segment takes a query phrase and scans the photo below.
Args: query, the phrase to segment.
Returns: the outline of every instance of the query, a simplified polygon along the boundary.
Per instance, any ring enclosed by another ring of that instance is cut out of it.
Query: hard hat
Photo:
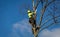
[[[28,10],[28,14],[30,11],[31,10]]]

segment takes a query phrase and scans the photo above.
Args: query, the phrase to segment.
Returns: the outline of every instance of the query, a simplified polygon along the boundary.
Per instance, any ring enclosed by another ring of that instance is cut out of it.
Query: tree
[[[38,37],[39,32],[41,32],[43,30],[53,25],[58,24],[59,23],[59,20],[58,19],[60,17],[60,14],[57,15],[58,12],[57,11],[58,10],[56,5],[57,0],[32,0],[32,11],[37,13],[38,9],[37,9],[39,5],[41,5],[41,10],[39,11],[40,12],[40,17],[38,16],[40,18],[40,23],[38,25],[36,24],[35,30],[34,29],[32,33],[35,33],[33,34],[34,35],[34,37]],[[38,15],[38,14],[36,14],[34,16],[35,21],[37,17],[36,15]],[[27,8],[25,7],[28,10],[29,9],[29,6]],[[48,19],[45,20],[46,17],[48,17]],[[49,7],[51,10],[49,10]],[[47,25],[47,23],[50,23]],[[45,13],[47,13],[46,15]],[[48,12],[45,12],[48,11]],[[35,22],[38,23],[38,22]],[[47,16],[45,17],[45,16]],[[52,17],[50,18],[50,17]],[[39,27],[39,29],[38,28]],[[36,1],[36,2],[35,1]],[[49,16],[49,17],[48,17]],[[44,20],[45,20],[45,21]],[[44,21],[44,22],[43,21]],[[33,27],[32,28],[33,28]]]

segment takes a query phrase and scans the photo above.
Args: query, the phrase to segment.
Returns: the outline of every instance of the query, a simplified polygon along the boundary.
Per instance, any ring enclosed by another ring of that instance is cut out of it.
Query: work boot
[[[36,30],[39,30],[40,28],[40,26],[38,26],[37,25]]]

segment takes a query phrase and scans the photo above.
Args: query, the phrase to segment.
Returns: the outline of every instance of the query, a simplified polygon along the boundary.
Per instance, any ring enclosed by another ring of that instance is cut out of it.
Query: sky
[[[30,36],[33,37],[32,33],[31,33],[31,25],[28,23],[28,17],[24,8],[24,4],[28,4],[29,3],[31,5],[32,2],[28,0],[0,0],[0,37],[29,37]],[[55,37],[58,36],[58,37],[60,36],[59,34],[60,34],[60,25],[55,26],[48,29],[47,29],[41,32],[41,34],[38,35],[44,35],[40,37],[44,37],[45,35],[46,37],[50,37],[51,36],[51,37]],[[58,6],[60,10],[60,7]],[[38,10],[37,12],[39,12]],[[36,13],[39,14],[39,13]],[[50,35],[50,34],[52,34]],[[56,35],[54,36],[54,35]],[[22,10],[21,9],[22,9]],[[39,10],[39,9],[38,9]],[[24,10],[24,11],[23,10]],[[37,18],[38,19],[38,18]],[[45,33],[46,33],[46,34]],[[58,34],[58,35],[57,35]],[[48,35],[49,35],[49,36]]]

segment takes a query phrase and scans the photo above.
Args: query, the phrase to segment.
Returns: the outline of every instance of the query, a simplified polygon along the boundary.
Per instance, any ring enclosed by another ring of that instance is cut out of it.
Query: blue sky
[[[29,3],[31,5],[31,1],[28,1],[28,0],[0,0],[0,37],[9,37],[10,36],[9,34],[12,33],[12,31],[14,31],[14,28],[13,28],[16,25],[16,23],[18,23],[17,25],[20,24],[20,26],[19,27],[21,27],[22,24],[24,23],[25,24],[24,22],[28,20],[27,14],[25,14],[26,13],[24,8],[22,8],[22,5],[24,5],[26,3],[27,4]],[[18,33],[16,32],[17,34],[19,33],[21,36],[20,37],[25,37],[23,35],[25,35],[23,33],[20,33],[18,32]],[[54,28],[60,28],[60,25],[56,26]],[[21,12],[21,9],[23,9],[24,11]],[[24,22],[21,23],[22,19]],[[27,35],[29,32],[26,33]],[[30,35],[26,36],[27,37]],[[19,24],[18,22],[20,22]],[[39,11],[36,11],[39,12]],[[19,30],[16,30],[19,31]],[[59,8],[60,9],[60,7]],[[29,30],[27,29],[29,31]],[[25,33],[24,31],[23,31]],[[39,10],[39,9],[38,10]],[[25,12],[25,13],[24,12]],[[39,14],[39,13],[38,14]],[[26,20],[27,19],[27,20]],[[24,26],[25,27],[25,26]],[[31,28],[31,27],[30,28]],[[21,30],[20,31],[21,31]],[[15,33],[15,32],[14,32]],[[31,35],[31,34],[30,34]],[[8,35],[9,35],[9,36]]]
[[[0,20],[1,20],[0,23],[1,21],[0,26],[1,30],[0,31],[1,32],[0,37],[7,37],[7,34],[11,32],[12,24],[16,22],[21,20],[22,19],[19,12],[18,8],[19,4],[18,6],[19,0],[0,0],[0,17],[1,15]]]

